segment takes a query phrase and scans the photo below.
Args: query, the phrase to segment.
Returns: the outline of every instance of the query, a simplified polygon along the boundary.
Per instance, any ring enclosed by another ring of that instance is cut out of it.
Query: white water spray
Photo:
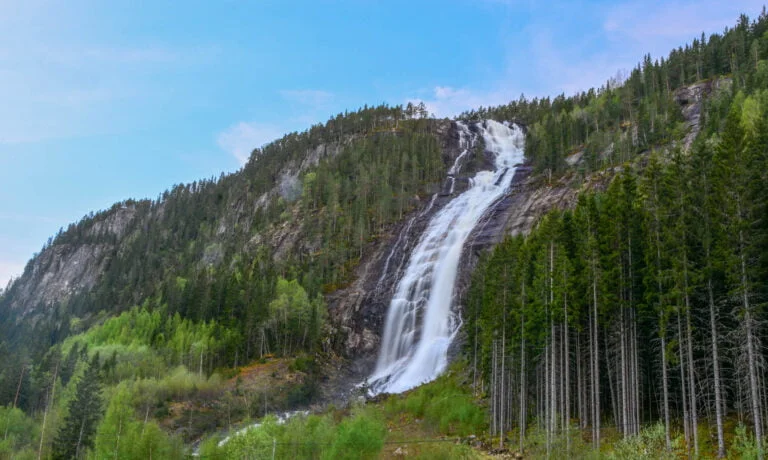
[[[508,189],[514,175],[515,166],[523,161],[524,134],[520,128],[490,121],[476,125],[484,140],[486,150],[493,154],[495,171],[480,171],[470,181],[470,188],[451,201],[434,215],[410,257],[404,273],[397,286],[388,310],[377,367],[369,380],[371,393],[399,393],[434,379],[443,372],[447,364],[448,348],[460,326],[460,317],[452,310],[454,285],[465,241],[485,213]],[[465,125],[459,124],[461,146],[464,150],[447,173],[453,181],[461,166],[460,161],[471,151],[476,138]]]

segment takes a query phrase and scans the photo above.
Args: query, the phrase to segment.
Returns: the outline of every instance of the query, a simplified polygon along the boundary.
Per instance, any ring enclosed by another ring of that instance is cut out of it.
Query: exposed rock
[[[278,194],[284,199],[289,202],[295,201],[297,199],[301,196],[302,189],[302,185],[298,177],[298,173],[285,173],[280,176],[278,187]]]
[[[224,255],[224,251],[223,246],[219,243],[214,243],[209,245],[205,248],[201,262],[205,265],[212,266],[218,265],[222,262]]]
[[[688,131],[683,141],[683,150],[688,151],[693,142],[700,131],[701,105],[703,98],[714,91],[722,91],[730,89],[732,81],[730,78],[721,78],[719,79],[702,81],[691,85],[680,88],[674,92],[674,97],[676,102],[681,105],[681,109]]]
[[[125,205],[121,205],[106,216],[103,220],[96,221],[86,233],[90,236],[95,237],[105,233],[109,233],[117,237],[118,239],[123,237],[128,226],[132,221],[136,215],[137,210],[135,206]]]
[[[62,244],[49,247],[31,261],[21,278],[11,308],[20,309],[24,315],[39,305],[48,305],[67,298],[77,291],[86,290],[93,288],[109,262],[109,256],[114,252],[114,246],[107,244],[82,244],[78,245]]]
[[[114,206],[84,229],[84,242],[78,244],[66,243],[47,246],[29,262],[23,274],[15,283],[13,300],[10,306],[25,315],[37,307],[64,301],[76,292],[89,290],[93,288],[117,251],[118,241],[126,236],[138,212],[134,204],[123,203]]]
[[[565,159],[566,163],[570,166],[574,166],[579,163],[581,159],[583,156],[583,150],[580,150],[568,156]]]

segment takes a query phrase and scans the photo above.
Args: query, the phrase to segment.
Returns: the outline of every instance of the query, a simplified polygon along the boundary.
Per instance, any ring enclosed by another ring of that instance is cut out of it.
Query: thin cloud
[[[274,125],[254,122],[240,122],[231,126],[222,132],[217,137],[217,142],[220,148],[234,156],[241,165],[247,163],[251,153],[254,149],[262,146],[280,137],[285,131]]]
[[[428,111],[440,117],[456,115],[468,109],[505,104],[524,93],[528,96],[554,96],[561,93],[569,95],[604,85],[609,79],[626,74],[639,63],[647,52],[655,58],[666,56],[672,49],[690,42],[702,34],[720,33],[727,27],[732,27],[740,14],[745,13],[754,18],[762,8],[762,1],[751,0],[727,4],[714,0],[674,0],[670,2],[657,2],[651,7],[648,2],[630,1],[616,4],[604,9],[596,7],[590,9],[590,14],[595,16],[598,26],[590,35],[566,38],[567,27],[553,28],[551,24],[558,23],[556,13],[548,14],[514,34],[504,34],[502,38],[506,44],[505,67],[497,79],[486,83],[486,89],[440,85],[433,87],[425,95],[406,97],[406,102],[424,102]],[[486,0],[486,2],[513,8],[526,6],[526,1]],[[527,86],[517,82],[530,80]]]
[[[616,5],[608,10],[603,26],[605,31],[630,38],[638,42],[655,43],[669,39],[689,41],[703,32],[709,33],[720,32],[727,26],[732,27],[740,14],[745,13],[753,17],[761,11],[763,0],[758,1],[750,0],[726,3],[713,0],[683,0],[661,2],[651,7],[646,3],[630,2]]]
[[[335,95],[327,91],[315,89],[300,89],[296,90],[283,90],[278,92],[284,100],[299,105],[301,114],[281,121],[279,124],[254,122],[239,122],[229,127],[217,136],[217,143],[221,148],[236,158],[240,165],[247,163],[252,151],[280,137],[293,129],[300,129],[315,122],[320,119],[319,112],[328,109],[335,99]]]
[[[55,218],[48,216],[29,215],[21,214],[0,213],[0,221],[9,221],[25,223],[56,223],[61,222],[61,219]]]
[[[4,103],[0,108],[0,144],[25,144],[57,139],[103,134],[121,130],[123,126],[115,121],[114,108],[126,101],[133,103],[148,100],[156,85],[147,83],[147,75],[165,75],[169,70],[201,65],[209,61],[219,51],[215,46],[173,47],[153,44],[139,47],[102,45],[78,46],[69,44],[35,45],[11,43],[0,46],[0,98]]]
[[[415,104],[423,102],[426,107],[428,112],[440,118],[454,116],[464,111],[477,108],[481,106],[498,105],[509,101],[511,97],[511,90],[501,88],[489,91],[475,90],[467,88],[456,88],[449,86],[437,86],[432,89],[430,96],[421,98],[410,98],[406,101]]]
[[[303,89],[305,90],[286,90],[280,91],[280,94],[285,100],[314,107],[318,107],[325,106],[334,100],[334,94],[323,90]]]

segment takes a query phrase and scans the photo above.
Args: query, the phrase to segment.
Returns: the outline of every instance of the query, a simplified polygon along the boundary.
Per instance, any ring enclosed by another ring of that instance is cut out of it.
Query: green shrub
[[[25,448],[36,447],[36,441],[39,436],[39,428],[35,421],[18,408],[0,407],[0,458],[18,458],[19,452]]]
[[[217,455],[221,454],[225,458],[239,459],[252,458],[272,458],[273,449],[277,449],[277,436],[281,427],[277,424],[277,417],[270,415],[263,419],[259,426],[251,428],[244,432],[240,433],[232,434],[224,445],[217,449]]]
[[[305,417],[298,416],[290,419],[284,426],[280,439],[279,458],[292,459],[297,458],[318,459],[332,446],[336,433],[336,426],[330,416],[312,416]]]
[[[674,459],[675,455],[666,449],[665,428],[663,424],[658,423],[644,429],[637,435],[623,439],[614,444],[614,450],[609,456],[610,459],[614,459],[641,460]]]
[[[346,419],[338,426],[336,438],[329,450],[325,452],[322,458],[328,460],[364,459],[373,458],[379,453],[382,448],[386,434],[386,425],[370,411],[358,411],[350,418]]]
[[[744,424],[740,423],[736,428],[736,434],[729,452],[729,458],[749,460],[761,458],[760,451],[757,447],[753,436],[751,436]],[[764,450],[762,453],[765,454]]]
[[[462,436],[482,432],[487,426],[487,418],[484,410],[477,403],[467,389],[458,385],[450,375],[446,375],[429,384],[420,387],[404,396],[393,396],[385,403],[385,411],[390,416],[396,416],[403,413],[409,414],[415,418],[422,418],[429,427],[444,434],[457,435]]]

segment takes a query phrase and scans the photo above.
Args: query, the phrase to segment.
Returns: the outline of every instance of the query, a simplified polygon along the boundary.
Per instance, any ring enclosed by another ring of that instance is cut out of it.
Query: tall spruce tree
[[[62,459],[80,458],[88,448],[92,447],[97,425],[102,415],[102,408],[99,358],[98,353],[91,360],[88,368],[77,383],[75,397],[68,405],[67,415],[54,441],[52,456],[55,460]]]

